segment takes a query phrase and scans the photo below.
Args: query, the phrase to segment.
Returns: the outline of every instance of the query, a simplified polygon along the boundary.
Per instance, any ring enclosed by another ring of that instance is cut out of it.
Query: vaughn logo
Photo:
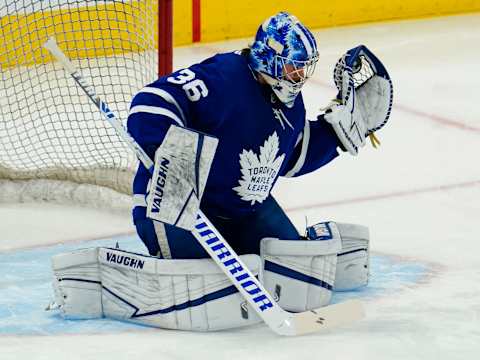
[[[117,253],[113,253],[107,252],[106,257],[107,261],[111,263],[114,263],[127,266],[136,269],[143,269],[145,261],[143,260],[136,259],[125,255],[121,255]]]
[[[156,178],[156,182],[153,195],[152,206],[151,213],[159,213],[161,203],[163,199],[164,193],[164,189],[166,181],[167,174],[169,169],[169,165],[170,161],[166,158],[163,158],[159,163],[159,169],[158,174]]]
[[[251,150],[244,150],[239,154],[242,177],[239,181],[239,186],[233,188],[243,200],[250,201],[252,206],[256,202],[262,203],[268,196],[285,157],[285,153],[277,157],[279,150],[279,137],[275,131],[265,142],[263,146],[260,146],[260,152],[258,156]]]

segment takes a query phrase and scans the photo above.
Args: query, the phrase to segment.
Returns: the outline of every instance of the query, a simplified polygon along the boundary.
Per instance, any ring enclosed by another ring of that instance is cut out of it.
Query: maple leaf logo
[[[239,181],[239,186],[233,188],[241,198],[243,200],[250,201],[253,206],[255,202],[262,203],[268,196],[285,157],[285,153],[277,157],[279,150],[279,137],[275,131],[265,142],[263,146],[260,146],[260,153],[258,157],[252,150],[243,150],[239,156],[240,160],[242,178]]]

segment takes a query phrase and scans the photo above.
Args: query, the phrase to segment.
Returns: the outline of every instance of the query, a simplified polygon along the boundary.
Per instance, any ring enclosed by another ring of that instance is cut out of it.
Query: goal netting
[[[97,93],[121,119],[125,120],[132,95],[157,77],[158,63],[158,4],[160,0],[126,1],[32,0],[0,0],[0,181],[4,183],[8,180],[22,185],[22,193],[28,192],[24,185],[28,183],[40,183],[40,196],[49,197],[48,193],[58,191],[58,181],[69,183],[104,187],[120,193],[130,194],[132,177],[137,163],[136,158],[60,64],[56,64],[42,45],[49,37],[54,36],[59,46],[75,64],[94,86]]]

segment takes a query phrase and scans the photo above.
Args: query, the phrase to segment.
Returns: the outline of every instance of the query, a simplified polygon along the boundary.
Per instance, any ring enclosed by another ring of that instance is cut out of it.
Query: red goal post
[[[158,71],[159,75],[164,75],[172,72],[173,46],[173,8],[172,4],[173,0],[159,0],[159,26],[158,33],[163,35],[158,37],[158,46],[159,54]]]
[[[137,91],[161,75],[172,71],[172,0],[99,1],[87,0],[0,0],[0,186],[6,185],[8,190],[18,184],[21,193],[32,192],[32,197],[57,198],[61,182],[71,187],[94,186],[118,193],[129,194],[137,162],[136,157],[103,119],[96,108],[42,46],[48,38],[54,36],[62,49],[92,83],[98,93],[121,119],[126,120],[131,98]],[[0,201],[11,201],[16,194],[25,199],[16,186],[14,190],[0,192]]]

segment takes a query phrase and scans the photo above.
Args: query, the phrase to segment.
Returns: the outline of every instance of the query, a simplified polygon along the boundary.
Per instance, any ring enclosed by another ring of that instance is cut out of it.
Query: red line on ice
[[[364,202],[387,199],[399,197],[406,197],[414,195],[436,192],[439,192],[469,187],[480,186],[480,180],[476,180],[474,181],[444,185],[402,191],[398,191],[389,193],[365,196],[335,201],[311,204],[304,205],[296,207],[286,208],[286,211],[290,211],[290,212],[309,209],[338,206],[353,204]]]
[[[438,115],[425,112],[414,109],[404,105],[397,104],[394,99],[393,110],[391,110],[395,113],[396,109],[419,117],[425,118],[446,126],[454,127],[461,130],[469,131],[473,132],[480,133],[480,128],[475,127],[444,117]],[[311,78],[309,81],[318,86],[325,88],[332,89],[333,87],[321,81],[314,78]]]

